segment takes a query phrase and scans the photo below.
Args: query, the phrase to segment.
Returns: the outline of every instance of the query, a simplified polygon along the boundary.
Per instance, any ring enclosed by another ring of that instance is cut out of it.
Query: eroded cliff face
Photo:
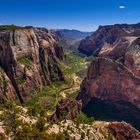
[[[140,77],[140,37],[139,37],[134,41],[133,42],[128,48],[125,54],[125,56],[124,59],[125,57],[124,65],[128,67],[134,74]]]
[[[89,55],[93,55],[95,56],[100,55],[112,57],[115,59],[117,59],[121,56],[123,56],[126,48],[126,46],[127,48],[136,37],[140,36],[140,24],[126,25],[128,24],[115,24],[117,25],[101,26],[100,26],[98,30],[91,35],[92,36],[85,38],[87,39],[82,40],[79,46],[79,51],[85,54]],[[117,53],[119,50],[120,54],[118,55]],[[115,56],[116,55],[118,56]]]
[[[4,30],[0,31],[0,66],[4,71],[10,80],[21,102],[23,102],[22,94],[23,95],[25,94],[23,93],[28,93],[32,90],[39,86],[49,84],[53,81],[60,80],[64,80],[64,76],[57,62],[57,60],[64,60],[65,56],[63,50],[58,44],[59,40],[53,32],[46,29],[38,28],[21,28],[23,29],[9,30]]]
[[[16,99],[17,98],[15,93],[15,89],[13,87],[11,82],[3,70],[0,68],[0,103],[3,103],[6,99],[10,99],[8,100],[12,99]]]
[[[104,58],[96,58],[91,64],[89,68],[87,76],[83,81],[81,85],[81,89],[78,96],[77,95],[77,100],[82,100],[83,106],[83,111],[89,115],[90,116],[94,115],[93,116],[97,117],[97,119],[104,119],[115,120],[113,119],[120,120],[124,120],[133,124],[136,128],[140,129],[139,119],[140,117],[140,78],[133,73],[126,67],[120,63],[116,61],[110,59]]]

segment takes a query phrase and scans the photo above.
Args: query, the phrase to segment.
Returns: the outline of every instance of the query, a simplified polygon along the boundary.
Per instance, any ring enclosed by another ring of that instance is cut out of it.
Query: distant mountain
[[[61,29],[59,30],[58,30],[64,38],[72,40],[80,40],[86,37],[91,35],[93,33],[91,32],[86,32],[75,30]]]
[[[56,30],[57,33],[61,39],[61,44],[65,49],[74,50],[72,49],[77,49],[81,40],[88,36],[92,35],[92,32],[84,32],[76,30],[62,29],[58,29],[60,30]]]

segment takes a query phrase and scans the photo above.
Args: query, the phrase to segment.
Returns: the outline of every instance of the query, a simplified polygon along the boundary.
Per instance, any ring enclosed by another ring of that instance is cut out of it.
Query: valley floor
[[[29,108],[40,108],[38,109],[40,112],[40,109],[47,110],[47,113],[50,115],[54,112],[57,104],[61,99],[72,98],[70,99],[75,99],[75,98],[77,95],[79,88],[80,90],[80,85],[83,79],[86,75],[87,67],[88,63],[87,58],[76,54],[76,53],[68,51],[66,53],[66,60],[63,62],[58,61],[58,62],[60,66],[62,70],[63,69],[65,77],[65,81],[60,81],[53,83],[49,86],[45,86],[38,89],[33,92],[35,92],[35,96],[31,97],[27,97],[28,99],[26,100],[28,100],[26,104]]]

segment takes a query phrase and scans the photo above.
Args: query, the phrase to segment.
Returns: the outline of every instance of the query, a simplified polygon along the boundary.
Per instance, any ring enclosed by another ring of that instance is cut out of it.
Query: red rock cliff
[[[60,60],[64,60],[65,56],[62,48],[58,44],[59,40],[55,34],[55,33],[46,29],[40,28],[21,28],[23,29],[9,30],[4,30],[0,31],[0,67],[2,68],[9,78],[15,90],[21,101],[22,103],[22,95],[27,92],[29,92],[33,89],[39,86],[48,84],[53,81],[60,80],[64,80],[63,72],[61,70],[57,63],[57,59]]]
[[[84,111],[89,114],[99,115],[97,112],[94,114],[94,111],[101,111],[102,116],[106,113],[109,117],[109,112],[113,118],[110,119],[116,118],[120,120],[125,120],[133,124],[138,128],[139,128],[140,124],[138,123],[140,120],[139,121],[140,115],[140,78],[138,77],[122,64],[110,59],[104,58],[96,58],[91,64],[89,68],[87,76],[83,81],[81,85],[81,89],[77,98],[78,100],[82,100],[83,106]],[[117,113],[114,115],[110,113]],[[98,105],[95,105],[96,102]]]

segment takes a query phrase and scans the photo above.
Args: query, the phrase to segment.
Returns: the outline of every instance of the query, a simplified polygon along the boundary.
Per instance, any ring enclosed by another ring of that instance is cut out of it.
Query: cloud
[[[121,5],[120,7],[119,5],[119,9],[125,9],[125,6]]]

